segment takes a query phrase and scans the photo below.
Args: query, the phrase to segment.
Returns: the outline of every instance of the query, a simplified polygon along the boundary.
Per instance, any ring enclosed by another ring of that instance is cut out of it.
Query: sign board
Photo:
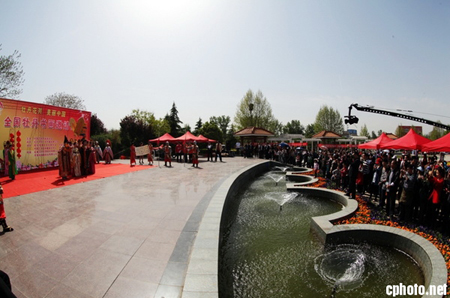
[[[136,156],[144,156],[149,154],[150,152],[148,145],[144,145],[146,146],[140,146],[135,148]]]
[[[4,143],[9,140],[13,144],[16,156],[16,163],[19,171],[25,171],[35,169],[53,167],[58,166],[57,157],[59,150],[63,145],[65,135],[69,141],[74,141],[83,138],[90,139],[90,129],[91,113],[86,111],[71,109],[36,103],[0,98],[0,140]]]

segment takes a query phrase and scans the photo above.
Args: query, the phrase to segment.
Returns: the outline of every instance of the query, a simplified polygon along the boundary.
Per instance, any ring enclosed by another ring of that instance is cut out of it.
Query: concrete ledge
[[[298,172],[286,172],[286,176],[289,181],[292,181],[286,183],[287,190],[295,190],[304,186],[307,185],[315,183],[318,181],[318,178],[311,177],[311,176],[299,174]]]
[[[268,161],[263,161],[259,164],[247,167],[229,176],[219,187],[213,196],[205,213],[202,221],[199,227],[197,237],[193,246],[190,260],[188,266],[182,293],[182,298],[203,298],[201,297],[216,298],[219,296],[218,285],[218,262],[219,242],[222,240],[221,231],[224,226],[229,224],[236,216],[239,203],[234,198],[243,188],[247,184],[260,174],[269,170],[275,164]]]

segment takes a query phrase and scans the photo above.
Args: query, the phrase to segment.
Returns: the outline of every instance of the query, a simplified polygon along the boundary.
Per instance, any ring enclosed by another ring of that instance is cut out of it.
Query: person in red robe
[[[166,167],[168,162],[169,163],[169,167],[171,167],[171,156],[172,152],[171,147],[169,144],[169,142],[166,142],[164,149],[164,157],[165,165]]]
[[[153,146],[149,140],[148,145],[149,149],[148,160],[148,165],[153,165]]]
[[[8,232],[10,232],[14,230],[13,228],[7,225],[6,220],[6,214],[4,208],[3,193],[3,189],[1,185],[0,186],[0,223],[3,228],[3,233]]]
[[[433,228],[435,228],[441,201],[441,193],[444,186],[444,182],[445,172],[443,168],[440,167],[436,169],[429,172],[429,180],[432,185],[432,191],[428,199],[428,205],[427,212],[428,224]]]
[[[130,166],[135,166],[136,164],[136,153],[134,144],[132,144],[130,148]]]
[[[111,160],[113,159],[113,153],[111,148],[111,144],[108,140],[106,143],[106,146],[103,152],[103,157],[105,161],[105,164],[111,164]]]

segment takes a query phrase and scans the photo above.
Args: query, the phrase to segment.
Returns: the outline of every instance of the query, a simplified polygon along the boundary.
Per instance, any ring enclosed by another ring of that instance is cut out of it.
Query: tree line
[[[173,102],[171,109],[163,118],[157,118],[152,112],[136,109],[120,120],[120,130],[107,130],[95,112],[92,113],[91,124],[91,138],[98,141],[103,147],[107,140],[111,140],[114,150],[117,154],[126,153],[131,144],[138,145],[142,142],[159,137],[165,133],[170,133],[173,137],[177,137],[189,131],[196,135],[201,134],[208,138],[221,141],[231,148],[237,140],[233,136],[234,132],[244,128],[253,126],[265,128],[276,135],[289,134],[301,134],[308,138],[321,131],[326,130],[333,131],[342,135],[344,131],[343,119],[337,109],[325,105],[320,108],[316,115],[315,122],[305,126],[298,120],[292,120],[284,124],[274,117],[270,103],[261,91],[254,92],[249,89],[238,103],[233,123],[230,116],[223,115],[219,116],[211,116],[205,123],[200,117],[196,123],[193,132],[188,124],[182,125],[175,102]],[[22,92],[21,87],[24,83],[24,73],[20,60],[20,54],[17,50],[13,54],[0,56],[0,97],[17,98]],[[45,97],[43,103],[56,106],[82,110],[86,110],[83,99],[78,96],[60,92]],[[359,135],[375,138],[381,135],[382,131],[368,133],[367,125],[363,124]],[[428,137],[435,139],[443,136],[446,132],[435,127]],[[396,132],[397,136],[402,137],[402,131],[398,128]]]

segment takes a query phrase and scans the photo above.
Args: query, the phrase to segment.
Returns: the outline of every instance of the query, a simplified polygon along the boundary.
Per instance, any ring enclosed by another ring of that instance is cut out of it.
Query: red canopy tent
[[[450,152],[450,133],[448,133],[448,134],[434,141],[432,141],[422,146],[422,151],[439,152]]]
[[[211,139],[209,139],[207,138],[202,135],[200,135],[196,138],[199,139],[196,141],[201,142],[210,142],[214,143],[218,141]]]
[[[369,142],[363,144],[359,144],[358,147],[360,149],[380,149],[380,147],[389,143],[393,141],[393,140],[386,135],[387,134],[383,132],[379,137]]]
[[[164,142],[163,143],[167,141],[170,142],[174,142],[177,140],[173,137],[168,133],[167,133],[165,134],[164,135],[160,137],[155,139],[149,140],[151,142],[157,142],[159,144],[160,142]]]
[[[194,136],[193,134],[188,131],[189,132],[187,132],[183,135],[177,138],[175,138],[175,141],[198,141],[198,137]]]
[[[398,139],[394,140],[393,141],[380,146],[380,149],[386,149],[407,150],[422,150],[422,146],[430,142],[430,140],[418,134],[412,129],[410,129],[410,131],[404,136]]]

